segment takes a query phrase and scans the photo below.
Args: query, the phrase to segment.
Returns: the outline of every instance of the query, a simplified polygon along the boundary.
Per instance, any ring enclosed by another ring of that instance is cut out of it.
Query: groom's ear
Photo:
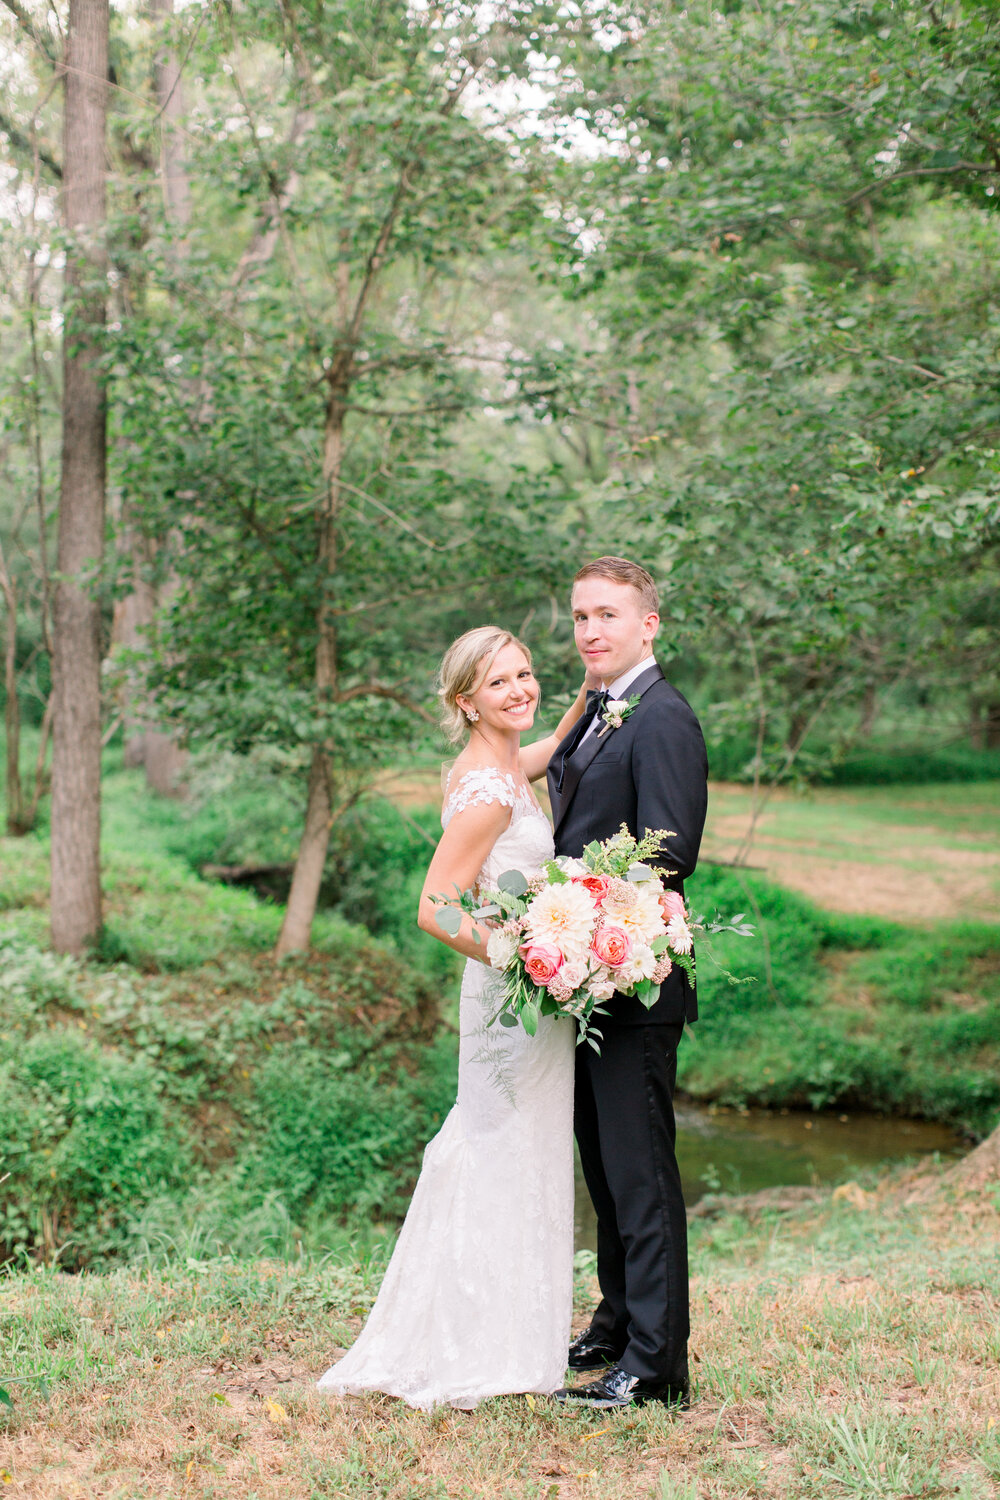
[[[660,621],[660,616],[655,612],[649,612],[645,617],[643,621],[643,632],[644,636],[647,640],[652,641],[658,632]]]

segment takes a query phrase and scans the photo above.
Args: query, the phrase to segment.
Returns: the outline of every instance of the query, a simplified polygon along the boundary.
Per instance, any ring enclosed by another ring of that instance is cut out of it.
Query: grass
[[[775,790],[769,797],[757,828],[748,863],[829,909],[884,916],[922,926],[939,919],[996,921],[1000,913],[1000,780],[969,785],[812,788],[804,791]],[[720,861],[734,858],[751,817],[752,793],[743,787],[714,786],[703,854]]]
[[[947,1495],[986,1500],[1000,1484],[1000,1192],[996,1185],[968,1192],[939,1180],[916,1204],[913,1173],[856,1202],[835,1195],[798,1214],[725,1217],[692,1225],[694,1406],[678,1418],[654,1406],[618,1415],[561,1412],[543,1400],[497,1399],[472,1412],[417,1413],[379,1395],[340,1401],[316,1393],[312,1382],[352,1338],[377,1289],[385,1254],[246,1262],[230,1257],[205,1257],[197,1239],[110,1273],[72,1276],[41,1268],[9,1273],[3,1287],[3,1373],[15,1404],[0,1415],[5,1493],[41,1500],[88,1495],[112,1500],[197,1496],[209,1500],[374,1496],[386,1500],[558,1497],[562,1500],[747,1500],[834,1500]],[[592,1256],[578,1256],[577,1311],[581,1321],[595,1298]]]
[[[0,1139],[21,1146],[17,1192],[0,1199],[0,1228],[50,1262],[15,1256],[0,1281],[0,1444],[0,1487],[31,1499],[277,1500],[374,1496],[384,1500],[754,1500],[985,1499],[1000,1494],[1000,1188],[912,1175],[828,1195],[792,1213],[736,1211],[692,1220],[694,1408],[677,1418],[654,1406],[609,1418],[506,1397],[469,1412],[415,1413],[384,1397],[334,1402],[314,1390],[315,1379],[356,1334],[380,1281],[397,1215],[423,1142],[452,1092],[453,1039],[426,1037],[443,978],[392,936],[402,926],[433,815],[373,808],[343,828],[333,909],[318,918],[314,954],[281,966],[269,960],[279,908],[197,878],[192,865],[216,852],[268,858],[284,838],[280,796],[255,830],[215,808],[156,802],[110,756],[104,797],[108,928],[101,951],[84,965],[52,957],[45,947],[47,859],[44,836],[0,843],[1,994],[0,1071],[9,1093]],[[818,1107],[849,1100],[990,1126],[1000,1105],[1000,928],[986,924],[892,921],[825,910],[764,878],[704,868],[691,891],[696,905],[750,908],[768,941],[721,947],[723,962],[757,981],[744,987],[703,980],[704,1019],[682,1053],[684,1086],[705,1098]],[[818,846],[848,828],[863,859],[877,826],[924,828],[927,794],[893,789],[776,802],[784,817],[811,818]],[[58,1191],[105,1185],[91,1218],[105,1236],[82,1255],[59,1221]],[[977,834],[970,801],[992,791],[943,788],[932,825],[959,844]],[[595,1301],[592,1255],[578,1256],[577,1315],[581,1324]],[[379,851],[367,870],[351,853],[351,839]],[[360,911],[382,935],[376,942],[345,917]],[[390,899],[380,902],[377,867],[392,869]]]

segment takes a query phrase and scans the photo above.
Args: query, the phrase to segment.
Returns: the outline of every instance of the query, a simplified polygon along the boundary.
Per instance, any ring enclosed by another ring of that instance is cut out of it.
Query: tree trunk
[[[878,684],[874,678],[869,678],[865,684],[857,731],[857,737],[863,740],[870,739],[874,729],[878,714],[879,705],[878,698]]]
[[[116,603],[112,626],[112,649],[141,650],[146,644],[155,613],[155,600],[153,590],[143,576],[144,559],[142,538],[136,530],[126,522],[124,514],[117,518],[123,549],[131,558],[132,592]],[[131,672],[126,672],[121,686],[119,702],[123,721],[124,758],[127,768],[145,766],[147,730],[142,716],[142,698],[138,683],[133,681]]]
[[[317,613],[317,640],[315,682],[318,705],[323,712],[334,702],[337,690],[336,629],[331,610],[333,603],[331,586],[337,563],[336,527],[344,449],[345,402],[350,379],[350,356],[342,356],[333,375],[327,409],[324,443],[324,484],[325,500],[319,526],[318,547],[322,576],[329,586],[322,588]],[[283,923],[275,951],[279,957],[289,952],[308,949],[329,841],[332,807],[332,764],[326,745],[315,746],[310,772],[305,823]]]
[[[64,218],[69,240],[65,273],[62,461],[58,540],[58,579],[54,599],[52,862],[51,914],[53,946],[60,952],[80,953],[98,934],[101,926],[100,845],[101,682],[100,607],[93,587],[83,577],[102,560],[105,510],[106,426],[105,397],[97,367],[99,338],[105,315],[106,254],[103,239],[106,211],[105,146],[107,101],[109,0],[70,0],[65,61]]]
[[[167,45],[156,53],[153,66],[155,95],[161,120],[161,174],[165,210],[175,230],[186,231],[190,220],[190,195],[181,123],[185,107],[178,58]],[[153,714],[138,685],[126,678],[121,691],[126,766],[145,768],[147,787],[162,795],[175,795],[187,756],[172,733],[150,725]],[[143,577],[156,546],[131,525],[124,525],[124,537],[132,568],[133,592],[116,607],[113,631],[113,644],[137,651],[149,645],[154,628],[157,609],[165,605],[177,583],[170,577],[158,592]],[[150,14],[155,24],[161,25],[174,14],[174,0],[150,0]]]
[[[329,758],[323,746],[315,746],[310,770],[306,816],[284,918],[275,953],[280,957],[290,952],[307,950],[328,848],[332,807]]]
[[[161,138],[161,156],[164,200],[168,217],[176,230],[183,234],[190,223],[190,192],[181,125],[184,112],[184,102],[180,65],[176,54],[167,46],[157,54],[154,64],[154,80],[156,96],[162,119]],[[173,734],[157,728],[149,728],[144,736],[146,780],[150,789],[162,795],[177,796],[179,781],[188,756]],[[149,623],[153,623],[155,609],[165,609],[178,589],[177,575],[172,572],[159,588],[150,610]],[[151,15],[161,24],[174,14],[174,0],[151,0]]]
[[[338,300],[341,325],[345,330],[338,353],[326,375],[328,391],[323,450],[324,501],[318,527],[318,558],[320,565],[320,596],[317,611],[315,682],[317,705],[325,713],[338,700],[337,647],[333,592],[338,558],[337,529],[345,448],[345,422],[358,342],[362,327],[366,303],[378,276],[393,230],[399,208],[409,189],[409,163],[401,168],[393,197],[368,258],[354,304],[350,307],[349,255],[343,254],[338,285]],[[331,826],[333,765],[329,744],[317,744],[313,751],[305,824],[286,912],[276,948],[279,957],[291,951],[307,949],[320,888]]]
[[[4,667],[5,712],[6,798],[6,828],[9,835],[18,836],[25,832],[23,798],[20,771],[20,710],[17,692],[16,660],[17,656],[17,596],[14,581],[7,569],[2,547],[0,547],[0,591],[3,595],[5,610]]]
[[[190,220],[190,195],[181,124],[184,108],[180,66],[176,54],[166,45],[157,54],[154,61],[154,81],[156,97],[162,120],[161,135],[161,165],[164,199],[168,216],[176,229],[186,230]],[[153,20],[162,24],[174,15],[174,0],[149,0]]]
[[[995,701],[986,703],[984,717],[984,740],[986,749],[1000,749],[1000,702]]]

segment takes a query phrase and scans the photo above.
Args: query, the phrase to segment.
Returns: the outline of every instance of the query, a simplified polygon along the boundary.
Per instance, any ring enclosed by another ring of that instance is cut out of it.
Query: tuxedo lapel
[[[556,833],[564,818],[584,772],[618,731],[602,732],[596,729],[586,740],[567,753],[564,761],[562,783],[558,796],[558,808],[553,807],[554,829]],[[634,680],[627,691],[627,696],[643,695],[648,688],[663,678],[662,669],[654,662],[650,668]],[[636,705],[637,713],[641,705]]]

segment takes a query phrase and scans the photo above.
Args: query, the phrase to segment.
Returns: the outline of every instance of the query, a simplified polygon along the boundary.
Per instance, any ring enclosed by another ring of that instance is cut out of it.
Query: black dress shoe
[[[579,1403],[597,1409],[613,1409],[640,1406],[651,1401],[660,1402],[680,1410],[686,1410],[690,1403],[688,1386],[655,1385],[631,1374],[619,1365],[614,1365],[597,1380],[579,1387],[562,1389],[555,1393],[555,1399],[562,1403]]]
[[[616,1364],[622,1354],[623,1350],[587,1329],[570,1343],[567,1362],[570,1369],[576,1371],[587,1371],[603,1369],[610,1365]]]

